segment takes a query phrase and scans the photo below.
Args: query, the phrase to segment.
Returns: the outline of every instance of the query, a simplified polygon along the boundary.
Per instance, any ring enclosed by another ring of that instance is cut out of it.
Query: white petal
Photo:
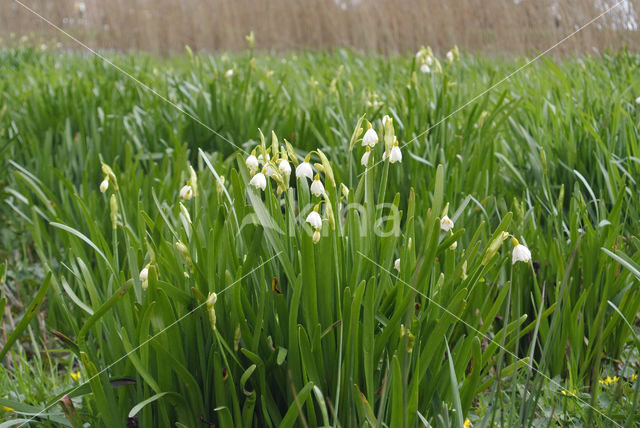
[[[299,164],[297,168],[296,169],[296,177],[298,178],[305,177],[311,180],[313,180],[313,170],[311,164],[307,162],[302,162],[304,163]]]
[[[184,185],[180,190],[179,195],[182,199],[186,200],[190,200],[193,196],[193,191],[191,186],[189,185]]]
[[[262,190],[265,190],[266,186],[266,178],[264,174],[262,173],[258,173],[251,179],[250,184],[251,185]]]
[[[375,130],[371,128],[369,128],[365,133],[362,141],[362,145],[365,146],[369,145],[367,146],[373,147],[377,144],[378,140],[378,136]]]
[[[273,176],[273,175],[275,172],[272,166],[268,164],[265,168],[264,173],[265,176],[269,177]]]
[[[371,153],[372,152],[368,151],[364,153],[361,159],[361,163],[363,166],[367,166],[369,161],[369,158]]]
[[[440,226],[442,230],[446,232],[447,231],[451,230],[454,226],[454,222],[446,215],[441,219],[441,223]]]
[[[400,149],[398,146],[394,146],[391,150],[391,152],[389,158],[390,163],[401,162],[402,162],[402,154]]]
[[[312,182],[312,183],[310,187],[310,190],[313,195],[317,197],[322,195],[323,194],[325,190],[323,185],[321,181],[317,179]]]
[[[400,267],[401,259],[399,258],[397,259],[396,259],[394,263],[394,267],[398,272],[400,271]]]
[[[527,263],[531,260],[531,253],[529,249],[525,246],[521,244],[519,244],[514,247],[512,255],[512,265],[519,261]]]
[[[321,229],[322,225],[322,220],[320,216],[317,211],[313,211],[306,217],[306,222],[310,224],[314,229]]]
[[[431,70],[430,69],[429,65],[425,64],[423,64],[420,68],[420,70],[421,72],[427,74],[425,73],[430,73]]]
[[[289,175],[291,172],[291,167],[288,161],[283,159],[282,159],[279,164],[279,168],[280,172],[286,175]]]
[[[139,280],[142,281],[147,281],[148,279],[148,267],[147,269],[146,267],[142,269],[139,274]]]
[[[106,179],[102,181],[100,185],[100,192],[103,193],[108,189],[109,185],[108,179],[107,181]]]
[[[251,170],[256,170],[259,166],[259,162],[255,155],[251,155],[247,157],[245,161],[246,166]]]

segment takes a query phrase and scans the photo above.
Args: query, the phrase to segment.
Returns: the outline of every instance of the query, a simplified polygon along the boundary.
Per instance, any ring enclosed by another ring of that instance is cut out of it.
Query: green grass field
[[[500,82],[528,60],[473,56],[432,59],[430,74],[420,71],[429,56],[367,56],[339,50],[332,53],[192,55],[163,59],[141,55],[108,57],[119,69],[97,57],[21,49],[0,50],[0,324],[0,426],[215,427],[369,426],[390,427],[640,426],[639,390],[640,230],[640,57],[624,52],[551,61],[543,58]]]

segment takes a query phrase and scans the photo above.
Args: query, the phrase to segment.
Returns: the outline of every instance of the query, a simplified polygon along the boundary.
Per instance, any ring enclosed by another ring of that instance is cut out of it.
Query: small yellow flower
[[[632,382],[637,380],[638,376],[637,374],[633,374],[631,377],[631,380]]]
[[[607,376],[606,378],[598,380],[601,385],[608,386],[612,384],[614,384],[618,382],[620,378],[618,376],[614,376],[612,379],[610,376]]]
[[[1,409],[6,412],[10,412],[14,411],[14,409],[10,407],[4,406],[0,406]]]
[[[468,419],[469,418],[465,419],[464,423],[464,427],[467,428],[471,428],[473,426],[470,420]]]
[[[81,372],[79,371],[75,371],[74,373],[73,370],[70,374],[71,378],[75,381],[77,381],[79,380],[81,376]]]

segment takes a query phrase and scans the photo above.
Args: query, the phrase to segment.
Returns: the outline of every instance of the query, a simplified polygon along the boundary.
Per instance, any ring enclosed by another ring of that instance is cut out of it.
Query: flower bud
[[[208,313],[211,326],[214,331],[216,330],[216,315],[215,311],[214,306],[217,300],[217,296],[216,293],[212,292],[213,293],[210,293],[206,301],[207,311]]]
[[[117,220],[119,208],[118,207],[118,202],[115,194],[112,194],[110,200],[110,216],[113,230],[117,230]]]

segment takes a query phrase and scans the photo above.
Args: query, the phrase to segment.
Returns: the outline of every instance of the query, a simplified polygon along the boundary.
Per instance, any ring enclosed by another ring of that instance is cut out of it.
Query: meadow
[[[141,54],[98,57],[20,47],[0,50],[0,323],[0,426],[97,426],[118,427],[387,426],[392,427],[639,426],[639,410],[640,211],[637,182],[640,178],[640,56],[625,51],[537,61],[453,52],[448,57],[423,49],[416,55],[365,55],[346,50],[269,54],[247,51],[212,56],[187,52],[166,58]]]

